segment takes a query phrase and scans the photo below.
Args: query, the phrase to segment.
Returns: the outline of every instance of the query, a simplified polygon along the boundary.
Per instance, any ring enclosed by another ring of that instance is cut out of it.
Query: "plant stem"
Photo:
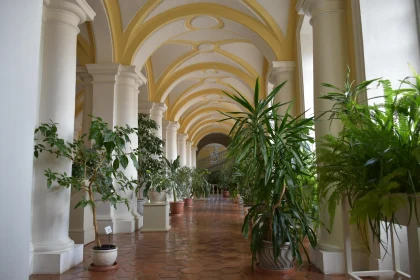
[[[93,221],[95,233],[95,244],[99,247],[101,247],[101,243],[99,237],[97,222],[96,213],[96,207],[93,205],[91,205],[92,209],[93,217]],[[89,186],[89,192],[88,190],[90,200],[94,202],[94,200],[92,188],[92,181]]]

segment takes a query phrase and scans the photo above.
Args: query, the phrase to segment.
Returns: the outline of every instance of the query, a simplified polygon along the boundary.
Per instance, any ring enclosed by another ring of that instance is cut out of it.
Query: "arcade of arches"
[[[242,107],[225,96],[223,92],[233,93],[232,86],[248,99],[252,98],[255,81],[259,76],[263,96],[281,82],[288,81],[275,102],[293,101],[292,114],[297,115],[307,110],[312,114],[327,109],[316,103],[316,97],[322,92],[321,83],[343,85],[349,66],[353,80],[381,77],[404,77],[408,71],[407,62],[420,69],[416,0],[107,0],[3,0],[0,4],[0,33],[4,39],[0,47],[3,69],[1,77],[3,90],[0,114],[2,120],[1,155],[2,192],[0,209],[4,212],[0,236],[3,247],[1,255],[0,278],[11,280],[27,279],[30,274],[60,274],[83,261],[83,246],[88,230],[83,225],[83,214],[80,222],[74,222],[70,212],[70,193],[68,189],[50,190],[45,187],[44,169],[52,166],[60,171],[72,170],[68,163],[57,160],[46,162],[33,160],[33,130],[38,124],[52,120],[59,124],[59,135],[68,140],[88,131],[92,115],[100,117],[112,126],[125,125],[136,126],[138,113],[148,114],[159,126],[156,135],[165,141],[164,155],[171,160],[180,155],[181,165],[192,167],[216,146],[222,151],[228,144],[232,122],[218,122],[221,118],[220,112],[241,111]],[[319,234],[319,248],[313,252],[314,264],[324,273],[345,273],[342,230],[338,226],[330,233],[322,230]],[[133,201],[132,211],[123,213],[103,208],[99,219],[112,225],[117,237],[125,233],[139,239],[142,220]],[[325,124],[316,124],[316,138],[328,133],[330,128]]]

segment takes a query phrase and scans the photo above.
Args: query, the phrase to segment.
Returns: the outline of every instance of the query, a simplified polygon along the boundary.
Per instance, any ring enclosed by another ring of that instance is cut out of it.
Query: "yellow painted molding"
[[[179,131],[185,133],[186,129],[190,126],[190,124],[195,118],[203,116],[204,117],[208,116],[210,112],[211,113],[215,112],[220,111],[225,113],[231,111],[231,110],[225,108],[215,107],[209,107],[205,108],[198,108],[190,112],[190,113],[183,121],[182,119],[181,125]],[[223,119],[224,115],[220,114],[220,119]]]
[[[168,111],[170,116],[171,114],[172,108],[183,98],[190,92],[196,88],[204,84],[204,80],[202,79],[200,79],[197,83],[189,87],[180,94],[177,99],[173,102],[171,106],[169,107],[168,108],[167,113]],[[171,95],[169,93],[167,98]],[[156,100],[155,102],[157,102]]]
[[[198,54],[198,52],[194,50],[192,50],[182,55],[175,60],[169,65],[166,67],[162,73],[158,78],[157,83],[158,83],[165,77],[169,75],[172,71],[178,67],[187,60]]]
[[[120,8],[117,0],[103,0],[103,3],[109,20],[108,20],[112,38],[113,58],[114,63],[120,63],[121,58],[124,48],[124,42],[122,37],[123,33],[121,14]],[[127,63],[125,64],[129,65],[132,63]]]
[[[89,21],[85,23],[87,25],[88,33],[90,44],[92,56],[91,55],[92,60],[92,64],[96,63],[96,43],[94,35],[94,31],[93,29],[92,22]]]
[[[256,0],[242,0],[242,2],[248,6],[254,13],[258,15],[259,19],[260,17],[264,23],[269,27],[280,42],[285,39],[284,31],[283,33],[276,22],[269,12],[264,9]],[[292,2],[291,6],[295,7]]]
[[[185,26],[189,31],[200,30],[200,28],[196,28],[192,26],[191,22],[196,18],[202,15],[198,15],[196,16],[192,16],[188,17],[186,21],[185,22]],[[216,17],[213,19],[216,19],[217,23],[217,24],[211,27],[205,28],[202,29],[220,29],[224,27],[224,22],[219,18],[221,17]]]
[[[272,50],[278,60],[284,60],[282,48],[285,42],[285,38],[277,39],[269,28],[259,21],[241,12],[225,6],[211,3],[194,3],[180,6],[169,10],[157,15],[141,25],[134,31],[130,35],[130,39],[127,43],[121,63],[130,65],[137,51],[147,38],[157,30],[167,24],[185,17],[197,15],[206,15],[216,17],[221,17],[238,23],[248,28],[263,39]],[[118,17],[114,15],[115,11],[109,11],[117,9],[114,6],[106,8],[113,17],[110,17],[111,21],[118,21]],[[113,30],[119,24],[115,23],[111,25]],[[103,0],[107,2],[116,1],[118,0]]]
[[[234,62],[246,70],[248,73],[249,74],[256,79],[259,75],[259,74],[252,65],[240,57],[233,54],[218,47],[216,49],[215,47],[215,52],[220,54],[226,57]]]
[[[210,124],[215,124],[219,122],[217,121],[221,119],[219,118],[220,119],[214,118],[212,119],[207,119],[201,120],[193,125],[186,133],[189,135],[194,135],[201,129],[205,127]],[[218,124],[229,124],[233,126],[235,122],[231,121],[226,121]]]
[[[179,111],[183,110],[186,105],[190,102],[196,99],[199,99],[199,103],[201,101],[208,102],[213,100],[208,100],[202,99],[202,97],[208,94],[217,95],[221,95],[219,96],[224,97],[226,96],[221,89],[206,89],[194,93],[186,98],[183,99],[181,98],[177,100],[178,102],[173,104],[171,107],[172,107],[170,115],[170,119],[175,119],[176,115],[180,112]],[[235,94],[231,91],[225,91],[231,94]],[[248,101],[250,101],[249,97],[248,99],[247,97]],[[215,100],[216,101],[222,101],[220,100]]]
[[[231,73],[235,75],[244,81],[251,89],[254,88],[254,84],[255,80],[249,75],[241,70],[237,68],[223,63],[219,63],[208,62],[204,63],[201,63],[190,65],[175,72],[167,76],[161,81],[157,84],[157,96],[153,100],[165,100],[167,93],[167,89],[176,81],[186,75],[192,72],[197,71],[209,69],[215,69]]]
[[[145,64],[147,74],[148,86],[148,100],[151,101],[154,95],[156,86],[154,77],[152,61],[151,62],[151,58],[149,58],[146,62],[146,66]]]
[[[95,62],[95,50],[94,45],[93,45],[86,40],[82,35],[78,34],[77,37],[77,53],[78,61],[79,65],[92,64],[96,63]]]
[[[75,113],[75,117],[77,117],[79,113],[83,110],[84,100],[80,100],[84,98],[84,89],[80,89],[76,94],[76,100]]]
[[[215,133],[221,133],[226,135],[229,136],[230,131],[231,130],[224,127],[212,127],[199,133],[198,133],[190,140],[197,144],[199,143],[201,139],[210,134]]]

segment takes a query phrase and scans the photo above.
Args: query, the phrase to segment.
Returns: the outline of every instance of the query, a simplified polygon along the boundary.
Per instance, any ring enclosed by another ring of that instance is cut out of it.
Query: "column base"
[[[144,206],[144,218],[143,222],[144,222],[142,229],[141,227],[141,232],[152,232],[167,231],[171,228],[169,224],[169,203],[145,203]]]
[[[94,241],[95,237],[95,234],[94,227],[92,227],[88,229],[74,229],[69,231],[69,237],[77,244],[83,244],[85,245],[90,243]]]
[[[345,260],[344,251],[333,251],[335,252],[321,250],[310,247],[310,260],[322,273],[327,274],[347,274]],[[352,250],[353,266],[353,271],[362,271],[369,270],[369,255],[364,251],[358,251]]]
[[[131,233],[135,231],[135,221],[134,217],[130,219],[115,219],[114,222],[114,227],[113,229],[114,233]]]
[[[111,219],[102,219],[97,221],[98,223],[98,233],[101,234],[108,234],[105,231],[105,227],[110,226],[115,233],[116,224],[115,226],[115,221]]]
[[[33,267],[32,274],[61,274],[83,261],[83,244],[75,244],[70,249],[63,252],[45,253],[38,253],[34,252],[33,257]]]
[[[135,230],[139,230],[142,226],[143,228],[143,216],[139,215],[134,217],[135,226]]]

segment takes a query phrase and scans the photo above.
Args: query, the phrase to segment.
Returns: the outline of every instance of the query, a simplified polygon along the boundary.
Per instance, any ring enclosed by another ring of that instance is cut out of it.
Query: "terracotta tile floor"
[[[196,279],[285,279],[341,280],[348,279],[344,276],[324,275],[312,266],[306,265],[296,271],[295,275],[290,277],[268,276],[252,271],[248,243],[241,235],[240,231],[244,215],[242,207],[220,197],[212,197],[205,201],[195,201],[193,207],[185,209],[184,215],[179,217],[171,217],[171,230],[166,233],[146,233],[118,234],[113,236],[113,241],[119,248],[118,262],[120,267],[117,271],[107,273],[91,272],[87,270],[90,263],[90,250],[93,244],[85,246],[84,261],[80,264],[61,275],[31,275],[30,280],[51,279],[57,280],[80,279],[96,279],[100,280],[123,279]],[[103,241],[107,241],[107,237],[103,236]]]

